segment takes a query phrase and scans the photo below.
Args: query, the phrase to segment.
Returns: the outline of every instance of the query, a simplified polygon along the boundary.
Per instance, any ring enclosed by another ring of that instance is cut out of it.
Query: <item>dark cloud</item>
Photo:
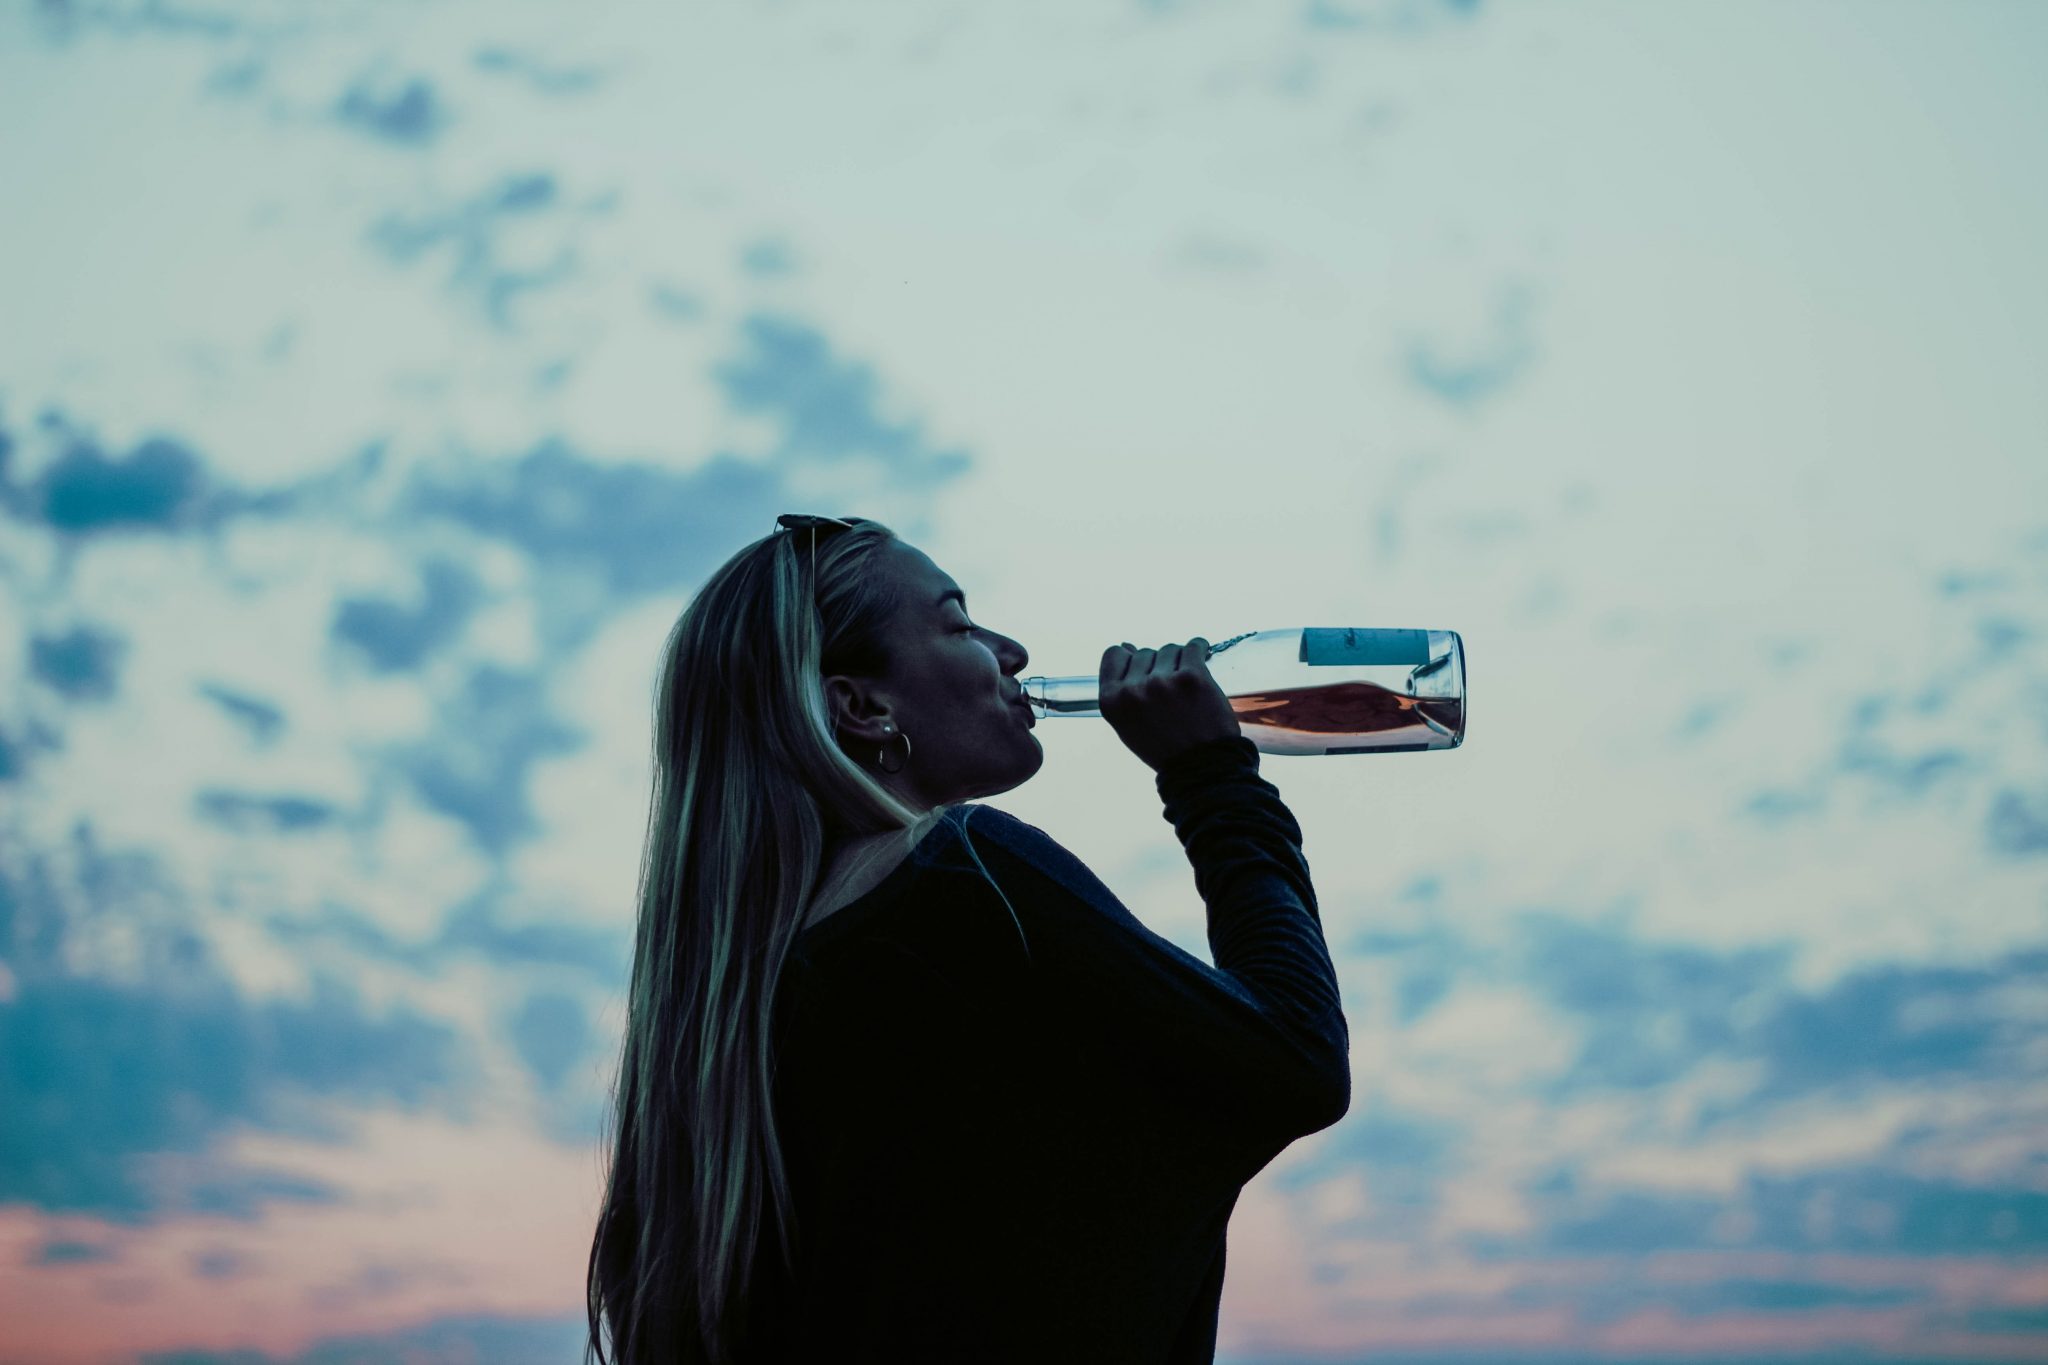
[[[124,34],[155,33],[220,40],[240,37],[249,31],[243,6],[174,0],[38,0],[34,8],[46,38],[69,41],[91,27]]]
[[[1460,1124],[1395,1107],[1382,1100],[1372,1099],[1358,1105],[1309,1155],[1272,1177],[1281,1190],[1291,1191],[1354,1174],[1363,1176],[1368,1207],[1331,1230],[1338,1236],[1392,1232],[1406,1236],[1439,1205],[1444,1182],[1457,1179],[1465,1146],[1465,1131]]]
[[[2048,1304],[2034,1306],[2000,1306],[1971,1309],[1962,1314],[1960,1325],[1966,1331],[1991,1334],[2039,1334],[2048,1340]]]
[[[460,822],[483,850],[498,855],[538,831],[525,790],[528,771],[540,758],[574,751],[586,741],[584,734],[561,721],[549,707],[542,677],[487,665],[471,670],[461,693],[441,707],[447,723],[436,726],[429,738],[405,751],[399,759],[400,768],[426,804]]]
[[[1480,11],[1482,0],[1306,0],[1301,12],[1304,25],[1328,33],[1352,33],[1406,37],[1426,34],[1445,24],[1470,19]]]
[[[1739,1042],[1738,1008],[1755,993],[1781,990],[1788,954],[1783,948],[1760,948],[1725,954],[1691,947],[1647,944],[1614,931],[1550,916],[1532,916],[1523,924],[1523,972],[1556,1003],[1583,1018],[1587,1037],[1573,1070],[1559,1081],[1560,1090],[1585,1086],[1648,1087],[1674,1080],[1710,1054],[1727,1052]]]
[[[124,456],[111,457],[81,437],[39,479],[40,507],[44,520],[57,529],[77,534],[122,527],[177,528],[199,502],[205,483],[198,458],[184,445],[164,438],[145,439]]]
[[[284,714],[279,708],[258,698],[212,683],[205,683],[198,686],[199,694],[216,705],[249,734],[250,738],[259,744],[270,744],[282,733],[285,723]]]
[[[580,1358],[588,1330],[583,1316],[571,1314],[520,1318],[477,1315],[450,1316],[387,1333],[335,1337],[318,1342],[295,1354],[277,1357],[254,1351],[175,1350],[141,1355],[139,1365],[389,1365],[393,1362],[488,1362],[492,1365],[557,1365]]]
[[[1588,1088],[1647,1088],[1671,1082],[1712,1057],[1760,1062],[1759,1084],[1745,1100],[1701,1111],[1703,1126],[1738,1117],[1762,1105],[1845,1088],[1908,1083],[1936,1077],[1992,1074],[2013,1067],[2048,1031],[2016,1005],[2006,987],[2034,988],[2048,977],[2048,951],[2020,951],[1971,967],[1880,964],[1854,971],[1820,990],[1800,990],[1790,982],[1790,949],[1764,946],[1727,952],[1642,942],[1615,931],[1551,918],[1534,918],[1526,924],[1520,970],[1555,1003],[1581,1018],[1586,1039],[1571,1070],[1553,1083],[1557,1095]]]
[[[448,113],[431,82],[421,77],[400,77],[382,73],[371,73],[358,78],[337,102],[335,114],[342,123],[386,142],[417,147],[433,140],[448,125]]]
[[[247,1258],[231,1250],[225,1249],[210,1249],[194,1253],[189,1262],[194,1273],[204,1279],[222,1279],[237,1278],[247,1273],[251,1265]]]
[[[967,456],[931,447],[915,423],[890,422],[879,412],[880,385],[870,368],[837,356],[819,332],[788,320],[754,316],[744,323],[740,353],[715,368],[715,377],[736,411],[768,417],[780,425],[780,447],[767,465],[722,455],[684,472],[645,462],[604,462],[586,458],[560,441],[548,440],[518,460],[466,463],[420,473],[407,496],[407,508],[412,514],[446,519],[519,546],[543,564],[585,567],[599,572],[614,593],[629,595],[671,590],[698,582],[737,548],[736,541],[765,533],[786,506],[784,468],[799,462],[837,462],[860,456],[874,457],[897,486],[932,488],[968,468]]]
[[[381,220],[370,232],[371,243],[401,267],[426,258],[443,259],[449,267],[448,286],[473,299],[495,326],[511,327],[513,307],[523,295],[572,279],[576,269],[575,239],[585,219],[607,210],[605,203],[570,205],[562,195],[555,177],[543,171],[508,176],[480,193],[449,207],[409,216],[394,215]],[[551,222],[555,239],[544,263],[536,265],[507,248],[500,238],[508,224],[519,223],[530,234],[536,221]]]
[[[59,1239],[43,1243],[33,1254],[29,1263],[35,1266],[102,1263],[115,1259],[115,1250],[109,1243]]]
[[[468,901],[451,914],[433,948],[436,953],[477,954],[501,966],[531,965],[584,971],[601,982],[614,983],[622,978],[629,963],[629,945],[624,933],[595,929],[581,922],[557,920],[528,920],[512,923],[501,916],[487,895]]]
[[[1530,321],[1531,303],[1526,289],[1505,290],[1495,308],[1492,337],[1479,346],[1458,353],[1423,339],[1411,343],[1405,351],[1404,364],[1408,377],[1424,390],[1454,408],[1471,412],[1500,394],[1525,373],[1536,357]]]
[[[16,484],[9,476],[10,461],[0,461],[0,507],[19,520],[44,525],[72,540],[119,534],[175,534],[216,527],[231,516],[247,513],[273,513],[290,507],[289,492],[249,494],[210,479],[199,456],[183,442],[162,435],[146,437],[122,454],[109,453],[96,437],[61,414],[46,413],[37,424],[37,437],[54,451],[35,480]]]
[[[686,323],[699,321],[705,316],[706,306],[700,294],[672,284],[658,283],[650,287],[648,294],[648,304],[655,313],[672,321]]]
[[[103,852],[88,826],[80,825],[66,853],[0,854],[0,948],[16,981],[0,1007],[0,1200],[135,1222],[182,1211],[251,1218],[268,1202],[331,1200],[333,1191],[288,1171],[225,1166],[211,1154],[225,1133],[254,1128],[338,1141],[331,1117],[353,1105],[394,1104],[409,1108],[462,1104],[463,1053],[450,1026],[406,1009],[372,1010],[345,984],[318,977],[309,998],[260,1000],[244,996],[214,961],[176,887],[148,854]],[[105,939],[112,932],[122,938],[130,972],[118,980],[79,974],[77,945]]]
[[[1989,1074],[2021,1062],[2025,1049],[2048,1035],[2048,1029],[2002,1002],[2001,987],[2036,986],[2048,980],[2048,951],[2012,953],[1985,967],[1967,968],[1885,964],[1853,972],[1821,992],[1785,992],[1745,1035],[1741,1051],[1764,1060],[1768,1068],[1756,1099],[1790,1097],[1854,1083],[1900,1084],[1945,1075]]]
[[[261,796],[219,789],[208,789],[196,794],[195,807],[201,817],[217,825],[239,832],[265,834],[296,832],[320,827],[337,820],[339,813],[333,804],[315,798],[296,796]]]
[[[605,74],[597,68],[551,64],[539,56],[512,48],[496,46],[479,49],[471,60],[478,71],[518,80],[537,93],[553,96],[587,95],[605,82]]]
[[[1862,697],[1851,710],[1844,739],[1838,752],[1837,764],[1840,771],[1892,789],[1908,797],[1919,797],[1944,778],[1969,772],[1974,767],[1969,756],[1958,746],[1944,744],[1917,750],[1886,742],[1879,732],[1892,715],[1910,710],[1924,712],[1940,704],[1939,694],[1910,702],[1897,697],[1876,695]]]
[[[0,782],[15,781],[26,773],[28,759],[27,746],[21,741],[14,738],[4,730],[0,730]]]
[[[1897,1287],[1871,1287],[1814,1280],[1765,1279],[1734,1279],[1697,1284],[1645,1286],[1646,1292],[1635,1308],[1648,1308],[1661,1304],[1686,1317],[1760,1313],[1792,1314],[1846,1307],[1887,1307],[1926,1301],[1927,1291]]]
[[[0,1202],[25,1202],[50,1210],[139,1220],[159,1211],[164,1191],[135,1159],[154,1153],[199,1153],[231,1127],[295,1128],[304,1122],[292,1103],[297,1097],[423,1104],[453,1084],[454,1033],[444,1025],[403,1011],[372,1017],[349,991],[325,981],[310,1002],[249,1002],[224,987],[161,992],[85,979],[43,978],[20,982],[15,999],[0,1006],[0,1090],[9,1096],[0,1124]],[[330,1195],[323,1187],[282,1172],[209,1171],[180,1191],[182,1210],[245,1217],[269,1200],[321,1200]]]
[[[474,613],[481,596],[476,580],[455,564],[435,560],[424,567],[421,600],[412,605],[380,598],[347,598],[340,603],[330,630],[334,638],[356,649],[379,672],[409,671],[460,634]]]
[[[577,998],[556,992],[543,992],[529,997],[509,1022],[511,1042],[538,1082],[547,1090],[557,1089],[592,1047],[593,1037],[587,1012]]]
[[[125,641],[115,633],[82,624],[60,635],[31,637],[30,645],[30,672],[37,680],[73,701],[107,701],[115,695],[119,667],[125,652]]]
[[[747,244],[741,252],[739,260],[741,268],[746,274],[759,278],[774,278],[794,273],[797,259],[788,243],[778,238],[762,238]]]
[[[814,329],[785,318],[754,314],[743,323],[741,355],[713,369],[733,409],[777,418],[783,430],[782,457],[840,459],[863,454],[879,457],[899,479],[933,483],[963,472],[970,463],[963,453],[936,450],[925,443],[919,423],[890,423],[879,411],[880,384],[869,367],[837,356],[823,336]]]
[[[1742,1277],[1693,1281],[1646,1274],[1634,1262],[1624,1259],[1610,1262],[1601,1278],[1591,1283],[1564,1283],[1529,1280],[1507,1285],[1492,1294],[1436,1293],[1411,1298],[1401,1305],[1402,1317],[1483,1319],[1510,1310],[1565,1310],[1580,1327],[1603,1327],[1647,1313],[1688,1319],[1768,1316],[1787,1317],[1849,1308],[1888,1309],[1932,1303],[1932,1294],[1924,1286],[1841,1283],[1815,1278]],[[1819,1365],[1825,1361],[1869,1360],[1869,1356],[1801,1355],[1798,1365]],[[1517,1365],[1537,1365],[1555,1358],[1518,1353],[1509,1358]],[[1743,1356],[1748,1365],[1794,1365],[1778,1358]],[[1705,1357],[1671,1357],[1693,1365],[1705,1365]],[[1450,1357],[1450,1361],[1477,1362],[1468,1357]],[[1436,1365],[1445,1365],[1445,1358],[1431,1357]]]
[[[510,923],[494,910],[491,896],[474,897],[453,910],[435,935],[416,943],[403,942],[363,913],[329,903],[314,917],[272,918],[267,927],[280,942],[298,948],[341,949],[369,959],[394,964],[422,976],[437,976],[458,961],[480,958],[502,968],[542,966],[554,971],[573,971],[609,988],[623,978],[629,966],[629,946],[623,932],[597,929],[577,920],[539,918]]]
[[[548,442],[521,459],[426,476],[413,489],[409,502],[416,513],[448,519],[519,546],[543,564],[584,565],[601,573],[613,592],[633,595],[678,588],[700,580],[736,549],[735,532],[765,534],[782,510],[781,481],[772,471],[725,456],[689,472],[641,463],[602,463],[584,459],[558,442]]]
[[[1459,974],[1483,965],[1479,956],[1458,937],[1437,927],[1416,933],[1399,934],[1369,929],[1358,934],[1342,946],[1352,955],[1387,959],[1396,974],[1394,984],[1396,1021],[1404,1027],[1418,1020],[1445,997]],[[1412,904],[1432,908],[1442,903],[1443,889],[1439,879],[1428,875],[1411,881],[1395,898],[1397,904]]]
[[[1986,827],[1987,840],[1995,851],[2008,857],[2033,857],[2048,852],[2048,791],[2031,793],[2008,789],[1999,792],[1993,800]]]
[[[1680,1194],[1638,1190],[1582,1190],[1575,1179],[1553,1179],[1534,1184],[1526,1193],[1536,1217],[1536,1230],[1525,1238],[1488,1236],[1473,1239],[1473,1248],[1490,1258],[1567,1254],[1638,1255],[1670,1251],[1733,1250],[1936,1256],[2033,1256],[2048,1250],[2048,1194],[2024,1185],[1987,1185],[1918,1177],[1872,1164],[1780,1176],[1751,1173],[1732,1195]]]

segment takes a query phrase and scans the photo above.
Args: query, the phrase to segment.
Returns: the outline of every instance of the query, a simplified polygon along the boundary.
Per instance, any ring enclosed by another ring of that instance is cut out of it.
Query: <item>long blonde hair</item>
[[[895,796],[838,747],[821,680],[832,673],[879,677],[889,670],[883,628],[897,608],[877,557],[895,533],[866,520],[815,539],[807,530],[774,533],[743,548],[714,573],[681,613],[667,639],[657,692],[652,793],[639,877],[638,920],[625,1030],[613,1100],[610,1162],[587,1274],[588,1359],[604,1362],[607,1331],[614,1365],[729,1365],[749,1335],[752,1295],[771,1249],[785,1271],[794,1265],[795,1226],[773,1108],[773,1024],[778,986],[832,848],[861,836],[899,831],[911,844],[955,807],[920,812]]]

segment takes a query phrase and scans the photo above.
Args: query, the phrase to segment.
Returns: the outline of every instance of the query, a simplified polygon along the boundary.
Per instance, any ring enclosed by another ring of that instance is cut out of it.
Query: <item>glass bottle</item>
[[[1250,632],[1212,644],[1208,669],[1229,700],[1244,733],[1265,754],[1326,755],[1405,752],[1457,748],[1464,738],[1466,699],[1462,641],[1456,632],[1411,629],[1293,628]],[[1037,717],[1100,717],[1098,675],[1055,677],[1035,676],[1024,679],[1024,697]]]

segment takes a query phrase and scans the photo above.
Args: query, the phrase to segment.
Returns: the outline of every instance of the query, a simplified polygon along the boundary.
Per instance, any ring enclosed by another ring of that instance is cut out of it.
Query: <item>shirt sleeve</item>
[[[1198,746],[1170,760],[1155,778],[1165,817],[1183,846],[1206,910],[1208,938],[1218,981],[1283,1042],[1310,1077],[1328,1114],[1321,1127],[1333,1122],[1348,1109],[1350,1096],[1349,1039],[1338,982],[1322,929],[1298,824],[1273,785],[1259,775],[1257,747],[1240,735]]]

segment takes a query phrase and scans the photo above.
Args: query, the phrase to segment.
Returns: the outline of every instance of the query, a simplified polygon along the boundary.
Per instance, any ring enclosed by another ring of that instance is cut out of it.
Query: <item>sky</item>
[[[1221,1362],[2022,1361],[2048,1357],[2048,256],[2048,7],[2019,0],[1059,2],[17,0],[0,15],[0,1266],[0,1363],[575,1362],[645,814],[651,691],[662,636],[705,575],[789,510],[883,519],[960,582],[976,619],[1025,643],[1032,673],[1089,673],[1104,646],[1306,625],[1458,630],[1475,696],[1459,750],[1263,762],[1301,825],[1353,1037],[1351,1110],[1255,1177],[1232,1219]],[[1206,958],[1202,905],[1145,770],[1098,720],[1042,723],[1045,769],[993,803],[1063,842],[1160,934]]]

